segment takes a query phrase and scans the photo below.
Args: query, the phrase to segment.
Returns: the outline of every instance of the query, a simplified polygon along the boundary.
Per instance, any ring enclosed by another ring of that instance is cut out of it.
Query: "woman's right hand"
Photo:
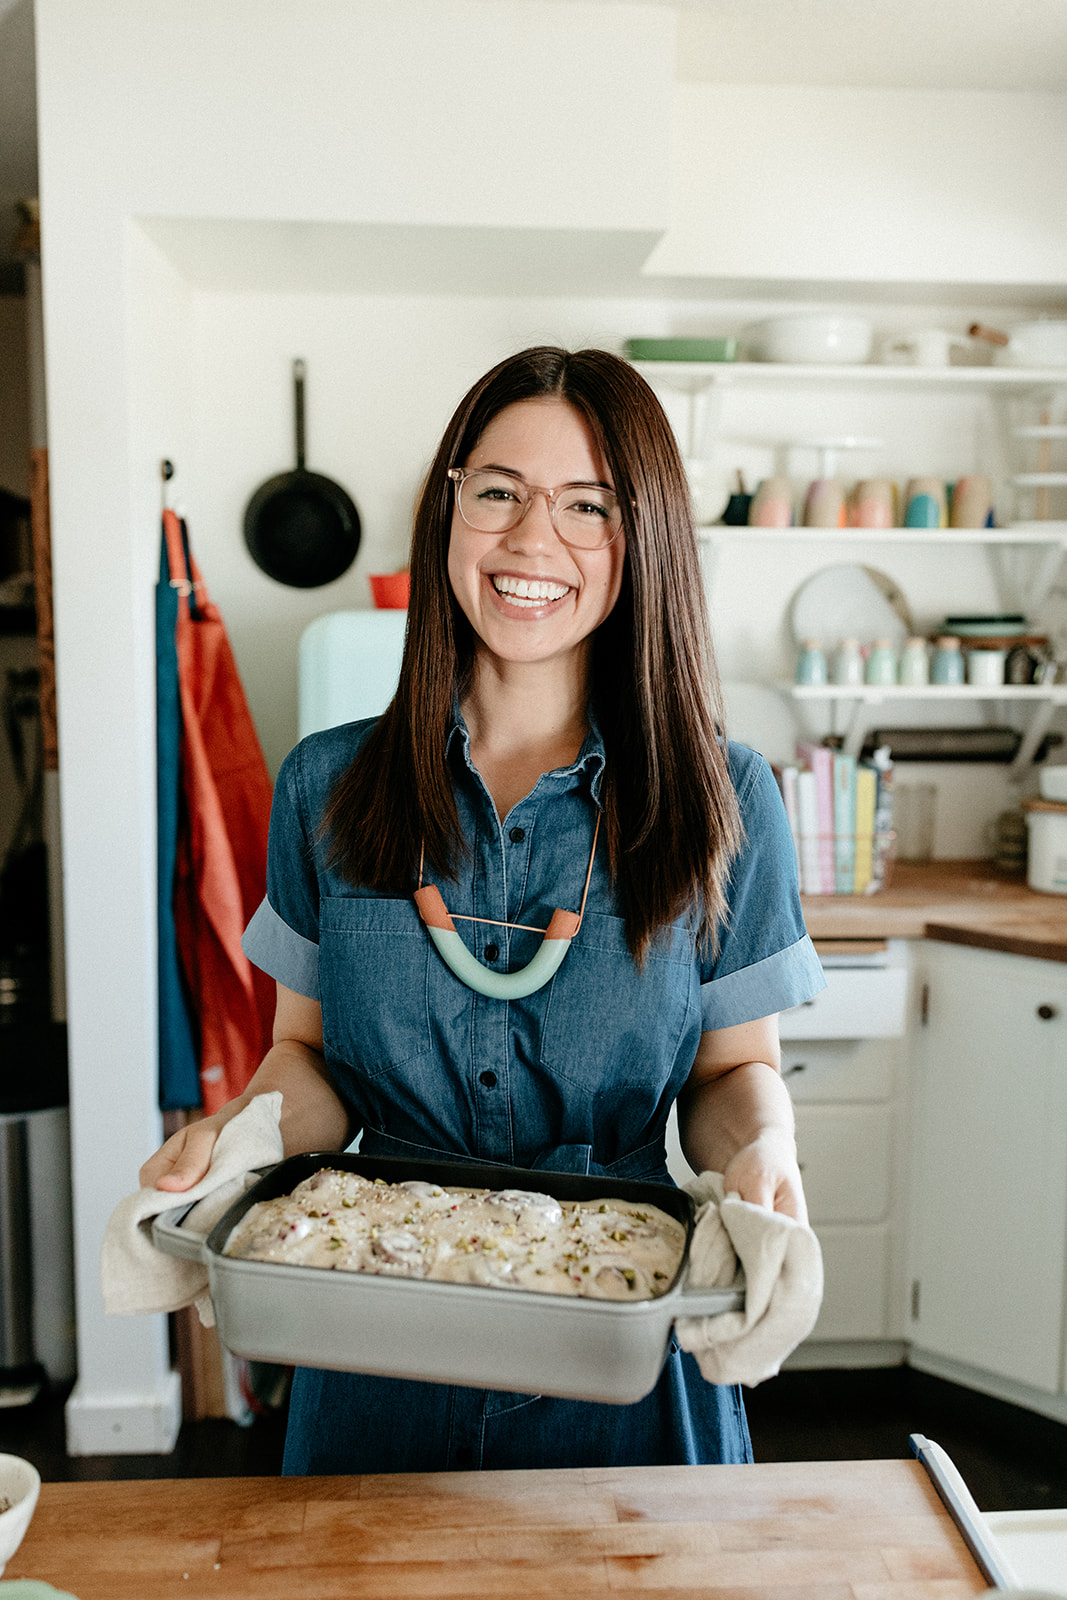
[[[209,1168],[216,1140],[223,1126],[244,1108],[246,1097],[242,1096],[230,1102],[217,1113],[188,1124],[170,1137],[140,1168],[139,1180],[142,1187],[177,1192],[188,1190],[205,1176]]]

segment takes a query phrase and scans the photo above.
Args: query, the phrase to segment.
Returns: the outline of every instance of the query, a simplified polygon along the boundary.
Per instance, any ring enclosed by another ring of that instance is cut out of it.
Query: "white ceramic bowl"
[[[1049,766],[1043,766],[1038,769],[1039,791],[1042,798],[1059,802],[1067,802],[1067,764],[1056,764]]]
[[[11,1508],[0,1514],[0,1574],[21,1543],[34,1513],[42,1481],[37,1471],[28,1461],[14,1455],[0,1454],[0,1495],[11,1502]]]
[[[834,314],[814,314],[803,313],[770,318],[745,328],[743,338],[747,355],[753,360],[789,363],[857,364],[869,361],[873,339],[872,324],[864,318]]]

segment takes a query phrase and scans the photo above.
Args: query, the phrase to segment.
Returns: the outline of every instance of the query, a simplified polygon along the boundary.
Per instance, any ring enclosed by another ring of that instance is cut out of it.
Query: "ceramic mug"
[[[908,482],[905,498],[906,507],[904,522],[905,527],[938,529],[947,526],[947,504],[944,481],[931,477],[917,477]]]
[[[896,503],[896,492],[894,484],[888,478],[876,478],[862,481],[857,484],[851,498],[849,521],[851,526],[867,528],[890,528],[895,525]]]
[[[753,498],[749,513],[749,525],[754,526],[783,528],[791,526],[793,521],[792,489],[789,480],[783,477],[772,477],[761,481]]]
[[[844,487],[838,479],[815,479],[809,486],[804,505],[803,522],[805,526],[815,528],[833,528],[846,526],[846,503]]]
[[[955,485],[952,496],[951,523],[952,528],[985,528],[993,508],[993,493],[991,479],[984,474],[962,476]]]

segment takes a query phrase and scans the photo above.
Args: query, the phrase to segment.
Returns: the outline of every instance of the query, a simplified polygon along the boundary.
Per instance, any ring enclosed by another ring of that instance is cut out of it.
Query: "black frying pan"
[[[259,567],[276,581],[291,586],[309,588],[329,583],[343,574],[355,559],[361,540],[360,518],[352,499],[337,483],[305,468],[304,360],[293,362],[297,464],[295,470],[274,476],[260,486],[249,501],[244,514],[244,536],[247,547]]]

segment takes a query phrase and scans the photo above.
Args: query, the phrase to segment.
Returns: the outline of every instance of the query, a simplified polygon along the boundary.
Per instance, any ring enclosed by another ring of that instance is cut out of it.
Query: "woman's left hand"
[[[809,1221],[794,1141],[785,1130],[772,1129],[764,1131],[737,1151],[726,1165],[723,1175],[724,1193],[736,1192],[741,1199],[790,1216],[803,1223]]]

